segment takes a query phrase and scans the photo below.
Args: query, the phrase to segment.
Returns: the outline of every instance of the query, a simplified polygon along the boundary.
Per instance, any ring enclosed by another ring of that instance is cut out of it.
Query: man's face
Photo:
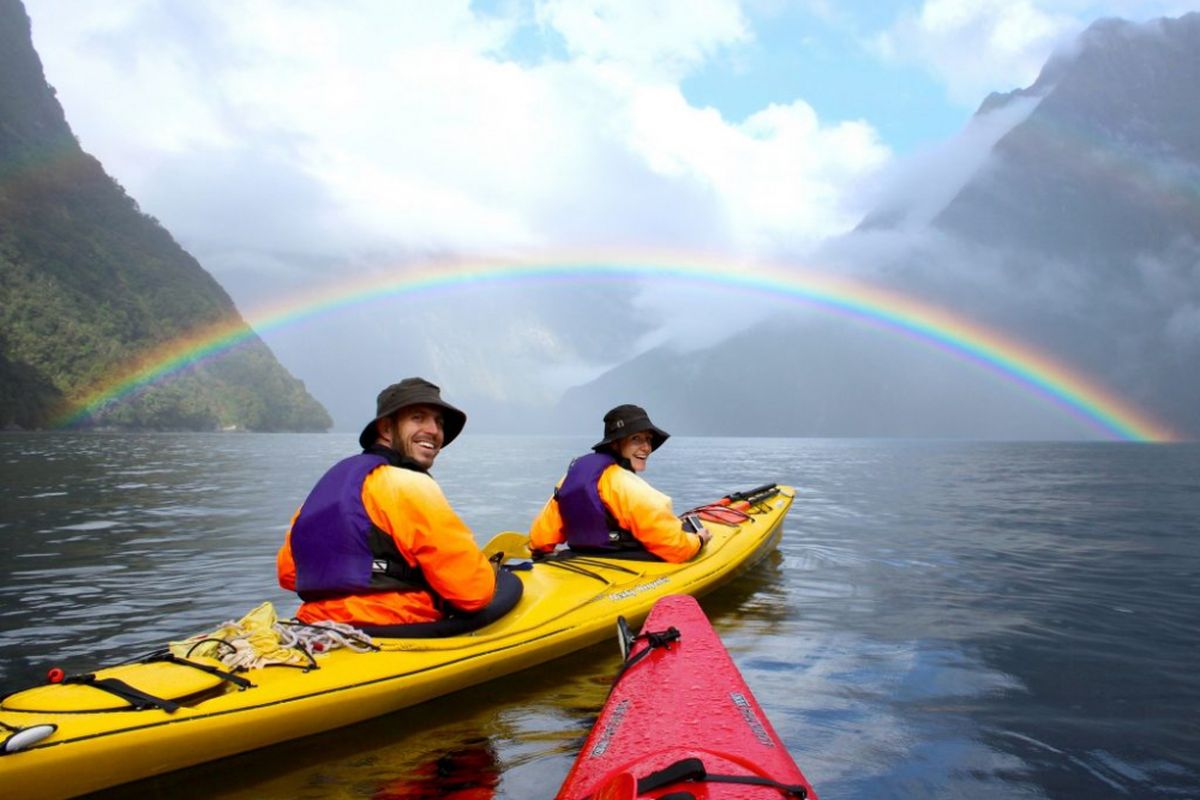
[[[634,472],[640,472],[645,470],[647,461],[652,449],[653,438],[650,432],[646,431],[633,434],[622,439],[617,442],[617,450],[619,455],[629,461]]]
[[[402,408],[390,418],[379,423],[379,442],[396,450],[426,469],[431,467],[442,446],[444,435],[442,410],[434,406],[419,404]]]

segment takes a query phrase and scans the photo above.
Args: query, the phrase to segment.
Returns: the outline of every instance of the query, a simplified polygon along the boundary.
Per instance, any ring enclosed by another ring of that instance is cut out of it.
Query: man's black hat
[[[442,447],[448,446],[460,433],[466,422],[465,413],[442,400],[439,387],[420,377],[410,377],[389,386],[380,392],[377,399],[377,409],[375,418],[365,426],[358,440],[364,450],[372,446],[378,438],[376,423],[404,407],[421,404],[437,407],[443,411],[443,440]]]

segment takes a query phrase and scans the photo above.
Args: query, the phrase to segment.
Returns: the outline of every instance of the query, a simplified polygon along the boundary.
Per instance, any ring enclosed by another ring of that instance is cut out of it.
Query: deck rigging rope
[[[227,621],[216,630],[203,633],[183,641],[170,643],[169,650],[178,657],[206,656],[219,661],[229,670],[248,670],[271,666],[288,666],[310,669],[318,667],[315,655],[343,647],[359,652],[379,649],[367,634],[349,624],[333,622],[309,624],[294,620],[278,620],[273,605],[266,601],[238,621]]]

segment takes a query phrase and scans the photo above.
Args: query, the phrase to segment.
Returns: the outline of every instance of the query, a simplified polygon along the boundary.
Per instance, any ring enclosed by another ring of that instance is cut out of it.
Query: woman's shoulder
[[[650,491],[657,492],[650,483],[638,474],[617,464],[614,464],[605,469],[604,475],[610,482],[612,486],[633,491],[643,492]]]

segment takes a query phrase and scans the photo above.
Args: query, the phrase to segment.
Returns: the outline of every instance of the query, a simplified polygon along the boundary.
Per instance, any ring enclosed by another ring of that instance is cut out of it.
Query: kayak
[[[626,629],[623,648],[626,657],[603,708],[557,795],[557,800],[630,800],[665,797],[698,800],[722,798],[816,798],[815,792],[782,743],[694,597],[679,594],[658,599],[638,636],[630,640]]]
[[[33,798],[74,796],[360,722],[560,657],[606,639],[619,617],[642,621],[657,599],[668,594],[702,595],[751,568],[777,545],[795,490],[773,484],[732,494],[694,510],[713,536],[696,558],[683,564],[563,552],[538,560],[531,559],[525,534],[500,532],[483,549],[523,584],[519,602],[498,620],[469,633],[438,638],[353,637],[361,647],[299,647],[298,663],[232,669],[225,658],[164,650],[83,676],[51,675],[48,683],[0,698],[0,783],[7,796]],[[217,637],[203,634],[192,639],[208,642]]]

